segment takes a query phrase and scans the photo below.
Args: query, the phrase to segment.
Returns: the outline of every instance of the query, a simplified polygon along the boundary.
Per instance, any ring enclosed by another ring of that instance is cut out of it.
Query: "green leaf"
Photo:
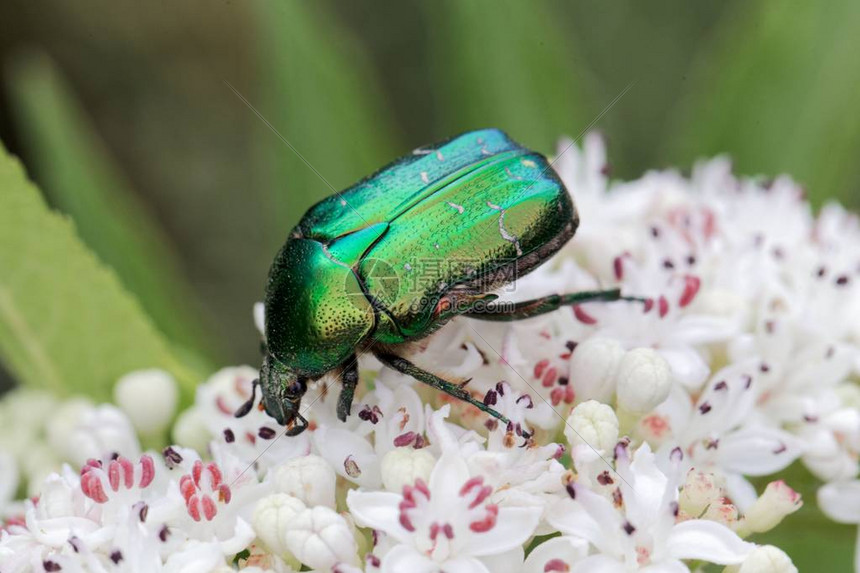
[[[23,383],[48,389],[59,395],[82,394],[97,400],[110,400],[114,383],[121,375],[136,369],[156,367],[169,371],[177,377],[186,401],[193,393],[198,378],[174,358],[163,339],[132,296],[124,291],[115,274],[100,263],[78,238],[70,221],[48,209],[35,185],[28,181],[21,165],[0,146],[0,357],[11,372]]]
[[[690,88],[680,99],[673,137],[669,138],[672,161],[685,165],[703,154],[730,153],[741,173],[790,173],[807,186],[814,201],[820,203],[826,198],[837,196],[856,202],[856,188],[860,183],[860,166],[855,159],[860,142],[860,116],[857,112],[857,94],[860,90],[860,68],[857,64],[856,30],[860,27],[860,2],[808,2],[797,0],[776,3],[760,0],[752,3],[737,2],[714,32],[714,38],[698,59],[689,82]]]
[[[350,185],[398,155],[393,139],[392,119],[388,114],[373,72],[361,48],[321,3],[310,3],[291,0],[284,2],[254,2],[252,8],[257,26],[256,38],[260,64],[260,76],[266,81],[246,98],[298,153],[294,151],[260,120],[259,131],[260,150],[272,195],[275,233],[279,244],[308,207],[318,200]],[[243,92],[242,85],[235,85],[238,91]],[[299,157],[298,152],[307,160],[308,165]]]
[[[10,68],[10,90],[22,139],[34,166],[35,173],[53,204],[72,217],[82,239],[104,261],[114,269],[126,288],[132,291],[158,326],[168,337],[190,349],[212,349],[212,341],[207,339],[192,291],[180,269],[180,264],[159,224],[114,165],[108,152],[57,69],[45,55],[19,57]]]
[[[553,150],[556,140],[562,135],[577,136],[603,108],[592,104],[592,80],[570,45],[566,42],[557,18],[544,2],[503,1],[488,3],[447,0],[425,4],[432,58],[432,70],[439,102],[441,133],[447,135],[473,128],[498,127],[528,146],[548,152]]]

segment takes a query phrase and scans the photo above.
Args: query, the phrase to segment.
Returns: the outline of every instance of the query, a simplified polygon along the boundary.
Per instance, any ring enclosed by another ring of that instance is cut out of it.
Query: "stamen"
[[[582,309],[580,305],[573,305],[573,312],[576,319],[582,323],[588,325],[593,325],[597,323],[597,320]]]
[[[140,457],[141,471],[141,477],[139,483],[139,488],[145,488],[149,486],[154,479],[155,471],[154,461],[150,455],[144,455]]]
[[[679,300],[679,306],[683,308],[689,305],[694,300],[700,289],[701,285],[701,281],[699,277],[689,275],[684,277],[684,281],[685,283],[683,292]]]

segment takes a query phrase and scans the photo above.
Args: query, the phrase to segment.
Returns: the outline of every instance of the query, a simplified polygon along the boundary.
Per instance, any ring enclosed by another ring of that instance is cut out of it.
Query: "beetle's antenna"
[[[256,397],[256,392],[257,388],[260,384],[259,378],[257,378],[252,381],[252,389],[251,396],[248,401],[247,401],[238,408],[234,414],[235,418],[240,418],[246,416],[250,412],[253,407]]]

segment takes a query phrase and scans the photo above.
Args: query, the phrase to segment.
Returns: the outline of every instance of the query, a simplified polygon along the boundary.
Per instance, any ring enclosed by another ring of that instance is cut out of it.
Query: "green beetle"
[[[401,356],[405,344],[428,336],[457,314],[484,320],[508,321],[528,318],[580,302],[621,300],[619,289],[550,296],[525,302],[501,304],[491,292],[534,269],[555,253],[573,236],[578,224],[577,212],[566,189],[544,157],[519,145],[498,129],[469,132],[437,144],[417,149],[346,190],[321,200],[304,215],[275,258],[269,274],[265,299],[265,358],[251,398],[235,415],[244,416],[253,406],[257,384],[262,387],[262,406],[291,436],[304,432],[308,423],[298,410],[309,382],[334,371],[343,382],[336,412],[342,421],[349,415],[358,378],[356,353],[370,352],[386,365],[471,404],[503,421],[508,419],[473,397],[464,387],[426,371]]]

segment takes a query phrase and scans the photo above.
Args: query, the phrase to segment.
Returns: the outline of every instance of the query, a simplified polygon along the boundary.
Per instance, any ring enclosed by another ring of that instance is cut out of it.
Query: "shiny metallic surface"
[[[275,259],[270,272],[266,295],[266,336],[270,358],[279,365],[283,385],[298,377],[316,378],[343,365],[356,351],[372,343],[397,344],[426,337],[452,317],[470,310],[479,302],[495,298],[487,293],[527,273],[552,255],[574,234],[578,220],[570,196],[544,157],[519,146],[498,129],[470,132],[438,144],[420,148],[346,190],[325,199],[307,211]]]

